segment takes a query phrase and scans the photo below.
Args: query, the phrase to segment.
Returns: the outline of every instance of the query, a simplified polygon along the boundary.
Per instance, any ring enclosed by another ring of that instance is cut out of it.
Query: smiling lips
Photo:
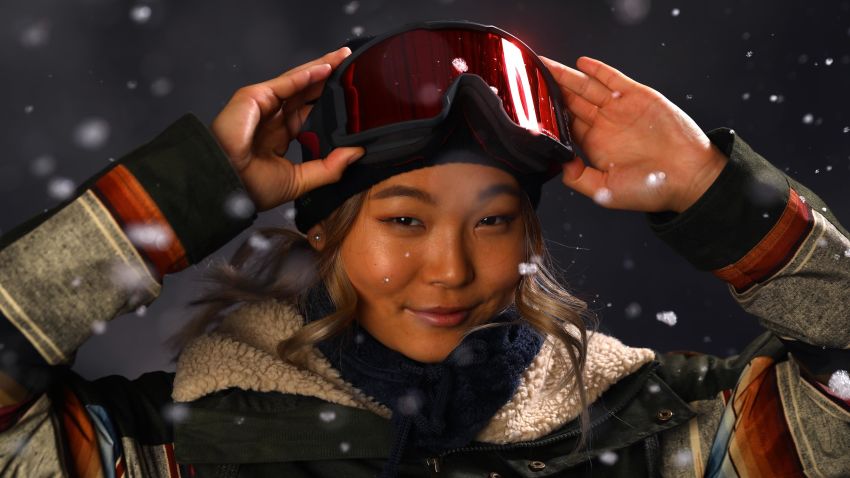
[[[432,326],[439,327],[453,327],[458,325],[464,321],[468,316],[471,308],[453,308],[439,307],[435,308],[417,310],[413,309],[405,309],[418,319]]]

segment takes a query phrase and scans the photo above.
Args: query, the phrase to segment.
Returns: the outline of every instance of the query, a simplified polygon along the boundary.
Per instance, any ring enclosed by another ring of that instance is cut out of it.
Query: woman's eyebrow
[[[425,191],[414,187],[399,185],[391,185],[371,195],[371,199],[383,199],[401,196],[413,198],[431,205],[437,205],[437,202],[432,195]],[[514,196],[519,200],[521,197],[521,192],[513,185],[502,183],[498,183],[490,186],[479,193],[477,200],[481,202],[495,196],[502,194],[506,194]]]

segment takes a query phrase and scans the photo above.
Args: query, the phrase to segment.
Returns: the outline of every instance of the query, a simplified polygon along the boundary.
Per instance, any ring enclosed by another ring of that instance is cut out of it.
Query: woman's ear
[[[323,249],[325,242],[325,238],[324,231],[321,225],[317,224],[310,228],[307,233],[307,238],[310,244],[315,250],[320,251]]]

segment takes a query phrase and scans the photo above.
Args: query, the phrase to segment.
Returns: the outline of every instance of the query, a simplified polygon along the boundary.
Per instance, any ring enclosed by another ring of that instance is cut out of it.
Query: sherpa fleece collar
[[[178,360],[172,398],[179,402],[189,402],[218,391],[233,388],[263,392],[272,391],[316,397],[329,402],[371,411],[385,418],[390,416],[389,409],[371,399],[340,378],[339,374],[319,352],[314,350],[309,354],[307,371],[285,363],[277,357],[276,348],[280,341],[290,336],[303,325],[304,320],[295,307],[288,303],[271,300],[243,306],[226,317],[219,328],[192,341],[185,349]],[[573,387],[560,388],[560,378],[572,375],[572,367],[558,352],[560,345],[548,339],[522,376],[517,390],[512,399],[501,408],[477,437],[478,441],[501,444],[537,439],[548,434],[574,419],[581,413],[581,405],[573,394]],[[628,347],[615,338],[596,332],[589,337],[585,382],[589,403],[594,401],[613,384],[652,360],[655,354],[650,349]]]

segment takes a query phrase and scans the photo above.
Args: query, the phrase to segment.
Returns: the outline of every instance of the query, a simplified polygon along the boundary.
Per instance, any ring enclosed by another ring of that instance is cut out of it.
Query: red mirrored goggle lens
[[[501,100],[507,116],[518,125],[536,133],[542,133],[566,144],[570,139],[562,137],[557,118],[556,103],[552,98],[540,65],[533,53],[522,45],[490,32],[459,29],[417,29],[398,34],[370,47],[358,55],[340,75],[347,108],[347,134],[353,134],[384,126],[408,121],[434,118],[442,111],[445,92],[458,76],[465,73],[479,75]]]

